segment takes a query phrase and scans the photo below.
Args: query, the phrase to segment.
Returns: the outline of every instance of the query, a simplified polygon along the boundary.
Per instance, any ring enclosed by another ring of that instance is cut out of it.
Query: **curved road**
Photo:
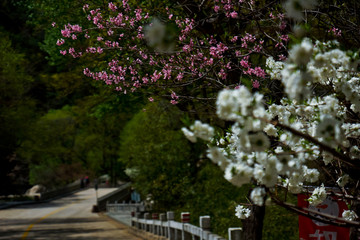
[[[141,239],[128,233],[126,226],[108,219],[96,213],[91,212],[93,206],[96,202],[96,195],[94,189],[86,189],[86,190],[78,192],[70,196],[65,197],[46,203],[17,206],[9,209],[0,210],[0,239],[62,239],[88,239],[106,239],[113,240],[117,239],[126,240],[139,240]],[[112,188],[100,189],[97,192],[99,197],[117,189]]]

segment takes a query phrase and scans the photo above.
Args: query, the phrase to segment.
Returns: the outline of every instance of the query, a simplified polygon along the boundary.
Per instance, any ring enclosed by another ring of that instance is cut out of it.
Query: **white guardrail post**
[[[158,226],[154,224],[155,222],[155,220],[159,220],[159,214],[157,213],[152,213],[152,217],[153,221],[152,228],[151,232],[154,234],[159,235],[158,230],[159,226]]]
[[[229,240],[243,240],[243,233],[242,228],[229,228],[228,230]]]
[[[167,238],[169,240],[225,240],[224,238],[215,234],[211,232],[211,220],[210,216],[200,216],[199,221],[200,228],[189,223],[190,217],[190,213],[186,212],[181,213],[181,222],[174,221],[174,212],[170,211],[165,214],[157,214],[157,213],[150,215],[150,213],[145,213],[142,218],[140,218],[141,214],[140,212],[133,213],[132,222],[132,226],[144,231],[152,233],[156,235],[161,236],[159,239]],[[229,240],[243,240],[243,235],[242,228],[229,228],[228,231],[229,236]],[[109,210],[111,207],[109,205]]]
[[[203,239],[207,240],[208,239],[207,236],[210,232],[211,228],[210,216],[200,216],[199,221],[200,227],[202,230],[200,238],[201,240]]]
[[[171,225],[171,221],[174,221],[174,212],[170,211],[168,212],[167,212],[168,228],[168,236],[169,240],[175,240],[175,231],[176,233],[175,229],[172,229],[170,225]]]
[[[166,232],[167,227],[166,229],[165,224],[164,222],[166,222],[167,218],[166,220],[166,215],[165,213],[161,213],[159,216],[159,218],[161,222],[160,232],[160,236],[168,237],[167,230]]]
[[[146,220],[152,219],[150,217],[150,213],[145,213],[144,216],[145,223],[144,224],[144,228],[143,229],[148,232],[150,231],[150,227],[151,227],[147,222]]]
[[[192,238],[190,233],[186,232],[184,228],[185,224],[189,224],[190,222],[190,213],[188,212],[182,212],[181,215],[181,219],[182,227],[181,234],[182,240],[191,240],[191,238]]]

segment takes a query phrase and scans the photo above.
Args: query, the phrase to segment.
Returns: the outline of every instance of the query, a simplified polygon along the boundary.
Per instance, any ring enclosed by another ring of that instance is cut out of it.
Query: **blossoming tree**
[[[84,68],[84,74],[96,80],[101,80],[125,94],[146,87],[153,94],[148,100],[153,101],[157,94],[165,95],[174,104],[187,100],[213,100],[220,89],[216,101],[216,115],[227,123],[232,123],[231,130],[222,136],[210,125],[196,121],[189,129],[183,128],[184,135],[194,142],[199,138],[209,143],[208,157],[224,171],[224,177],[238,187],[248,182],[258,185],[250,193],[251,210],[240,204],[236,209],[236,215],[242,219],[251,218],[268,199],[292,211],[325,222],[341,226],[359,227],[358,216],[358,174],[360,153],[358,139],[360,132],[359,114],[360,108],[360,89],[357,65],[359,57],[357,52],[340,50],[342,46],[350,46],[359,42],[359,34],[355,33],[357,10],[344,2],[338,3],[330,1],[317,6],[314,1],[289,0],[283,6],[277,1],[241,1],[224,0],[211,2],[201,1],[190,4],[184,1],[172,8],[166,8],[155,17],[154,12],[146,12],[140,7],[133,9],[127,0],[116,3],[109,2],[105,9],[93,9],[87,3],[84,7],[89,23],[86,27],[68,23],[61,31],[62,36],[57,43],[61,48],[60,53],[75,58],[96,58],[91,67]],[[289,204],[276,194],[278,188],[283,188],[292,193],[302,193],[308,184],[317,185],[308,200],[311,205],[318,205],[330,194],[348,202],[351,209],[344,212],[342,218],[330,216]],[[317,24],[312,38],[304,38],[288,50],[289,38],[297,39],[309,26],[311,21]],[[325,37],[336,38],[340,41],[314,41]],[[336,187],[337,191],[326,190],[329,186]],[[278,93],[273,89],[280,89]]]
[[[93,9],[87,4],[83,6],[89,21],[86,27],[75,24],[66,24],[61,31],[62,37],[58,39],[57,44],[60,48],[60,54],[69,55],[75,58],[97,58],[96,66],[84,68],[84,74],[96,80],[102,80],[107,84],[124,93],[132,92],[140,88],[151,87],[152,92],[165,91],[164,95],[168,96],[173,104],[177,104],[180,100],[193,99],[207,100],[212,98],[218,90],[227,86],[234,87],[245,83],[257,89],[265,80],[265,71],[261,66],[257,66],[258,56],[274,55],[275,59],[283,59],[289,37],[286,35],[287,29],[284,15],[275,9],[277,3],[256,5],[251,2],[238,3],[230,1],[224,1],[216,3],[207,3],[202,6],[200,12],[196,6],[188,5],[185,0],[181,7],[187,11],[180,11],[175,8],[166,8],[155,17],[141,8],[131,8],[128,1],[123,1],[118,4],[110,2],[105,9]],[[261,12],[267,7],[274,7],[274,12],[266,15]],[[251,30],[257,26],[264,34],[256,34]],[[226,23],[227,27],[222,29],[220,20]],[[260,13],[258,17],[254,18],[254,13]]]
[[[319,181],[321,175],[326,182],[315,189],[308,200],[311,205],[318,205],[330,194],[338,195],[343,200],[351,200],[350,207],[359,200],[357,186],[359,179],[357,172],[360,168],[358,141],[360,126],[358,119],[360,98],[359,91],[360,84],[356,67],[359,59],[356,53],[340,51],[337,41],[324,43],[304,39],[301,43],[294,46],[289,52],[289,59],[285,62],[276,62],[270,57],[267,61],[268,72],[272,78],[281,80],[285,87],[286,97],[282,98],[279,103],[264,103],[265,95],[258,93],[253,94],[244,86],[237,89],[225,89],[219,93],[216,104],[217,113],[220,118],[234,122],[230,131],[221,137],[215,137],[213,127],[198,121],[188,129],[182,129],[191,142],[199,138],[210,142],[208,157],[224,170],[224,177],[237,186],[254,181],[260,186],[252,190],[250,197],[254,204],[263,205],[267,195],[276,203],[301,214],[313,213],[308,209],[300,209],[284,202],[276,196],[273,190],[280,186],[296,194],[304,191],[305,183],[313,184]],[[356,209],[343,212],[343,219],[324,216],[311,216],[326,222],[343,226],[358,226]],[[236,211],[241,219],[249,216],[248,210],[241,205]],[[338,191],[326,191],[324,185],[336,187]],[[306,167],[309,162],[313,162],[314,168]]]

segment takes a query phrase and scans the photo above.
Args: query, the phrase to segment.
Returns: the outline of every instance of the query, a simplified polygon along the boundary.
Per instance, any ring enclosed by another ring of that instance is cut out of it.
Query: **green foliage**
[[[14,49],[8,33],[6,32],[0,27],[0,160],[1,164],[0,173],[0,193],[5,192],[12,187],[8,182],[20,182],[15,179],[11,179],[9,174],[18,163],[16,156],[14,153],[26,134],[28,125],[36,115],[34,111],[35,101],[29,98],[27,94],[32,83],[33,79],[27,74],[26,67],[27,61],[25,60],[25,56]]]
[[[146,106],[143,111],[137,113],[134,117],[125,127],[121,137],[120,158],[122,162],[126,163],[128,168],[135,168],[140,172],[133,178],[135,186],[143,195],[151,194],[152,198],[156,200],[156,207],[165,210],[175,205],[179,205],[183,204],[185,200],[182,196],[187,192],[185,186],[191,186],[191,181],[192,171],[194,171],[194,164],[190,159],[194,159],[191,152],[191,147],[188,141],[184,137],[180,130],[181,124],[180,118],[183,114],[174,106],[160,102],[159,104],[151,103]]]
[[[120,159],[127,164],[128,168],[138,170],[131,179],[135,188],[145,197],[150,193],[154,202],[154,211],[162,212],[172,210],[176,212],[176,216],[180,216],[180,212],[185,211],[191,212],[191,220],[193,224],[198,224],[199,216],[210,215],[212,219],[213,231],[224,236],[227,234],[227,228],[239,226],[240,220],[234,216],[236,203],[246,202],[247,187],[237,188],[223,178],[223,172],[216,166],[206,159],[199,159],[200,153],[203,146],[199,143],[194,145],[189,142],[179,130],[184,124],[180,121],[184,116],[177,108],[166,103],[150,103],[125,126],[121,139]]]
[[[192,223],[197,225],[200,216],[208,215],[211,217],[212,231],[222,236],[227,236],[227,229],[231,227],[237,227],[241,226],[241,221],[235,215],[235,207],[240,203],[245,203],[247,202],[245,197],[248,191],[248,187],[246,186],[239,188],[226,181],[223,177],[223,172],[218,167],[214,165],[208,160],[206,161],[196,177],[195,183],[191,188],[191,193],[186,204],[182,210],[191,212],[191,219]]]
[[[51,110],[46,114],[39,118],[37,122],[31,126],[31,131],[26,140],[19,151],[20,155],[29,162],[30,168],[30,180],[31,184],[42,184],[48,186],[65,184],[86,174],[95,177],[105,174],[109,174],[114,182],[121,175],[121,171],[115,172],[122,166],[117,161],[119,136],[125,122],[129,120],[136,108],[139,101],[114,95],[105,96],[97,95],[92,95],[77,101],[77,105],[71,106],[66,106],[57,110]]]
[[[13,3],[27,13],[27,25],[33,29],[34,33],[41,37],[36,42],[37,46],[43,51],[47,53],[46,59],[51,66],[56,66],[60,70],[64,70],[64,65],[67,68],[71,68],[74,66],[74,62],[70,59],[62,58],[56,45],[56,42],[59,37],[59,27],[61,28],[66,24],[75,22],[80,23],[84,21],[85,14],[82,10],[82,7],[85,3],[81,1],[61,0],[62,1],[50,0],[20,0]],[[56,20],[57,27],[55,29],[50,25]],[[88,1],[88,3],[96,2],[99,3],[99,1]]]
[[[274,204],[270,204],[269,206],[266,206],[266,213],[264,221],[263,234],[263,239],[268,240],[297,240],[299,235],[298,222],[298,215],[287,210],[281,207]],[[287,193],[286,197],[286,201],[293,204],[297,204],[297,197],[289,193]],[[278,194],[282,195],[284,196],[280,198],[285,198],[285,193],[279,190]]]
[[[264,222],[263,233],[263,240],[295,240],[299,239],[298,224],[298,215],[291,212],[279,206],[273,205],[266,207],[266,214]]]
[[[75,125],[75,119],[68,107],[66,107],[60,110],[53,110],[40,118],[32,127],[29,138],[22,144],[22,148],[19,152],[22,157],[28,160],[30,167],[30,184],[42,184],[49,187],[65,184],[73,180],[74,175],[66,172],[63,176],[59,171],[64,167],[73,164],[74,153],[72,147],[74,143]],[[81,173],[81,169],[79,169],[79,174]]]

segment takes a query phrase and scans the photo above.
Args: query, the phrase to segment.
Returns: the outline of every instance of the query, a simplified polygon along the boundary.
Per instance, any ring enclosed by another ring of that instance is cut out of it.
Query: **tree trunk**
[[[262,239],[262,235],[263,223],[265,215],[265,204],[264,206],[260,206],[252,205],[254,206],[250,207],[252,213],[250,217],[246,219],[242,220],[243,226],[243,239],[250,240],[260,240]]]

